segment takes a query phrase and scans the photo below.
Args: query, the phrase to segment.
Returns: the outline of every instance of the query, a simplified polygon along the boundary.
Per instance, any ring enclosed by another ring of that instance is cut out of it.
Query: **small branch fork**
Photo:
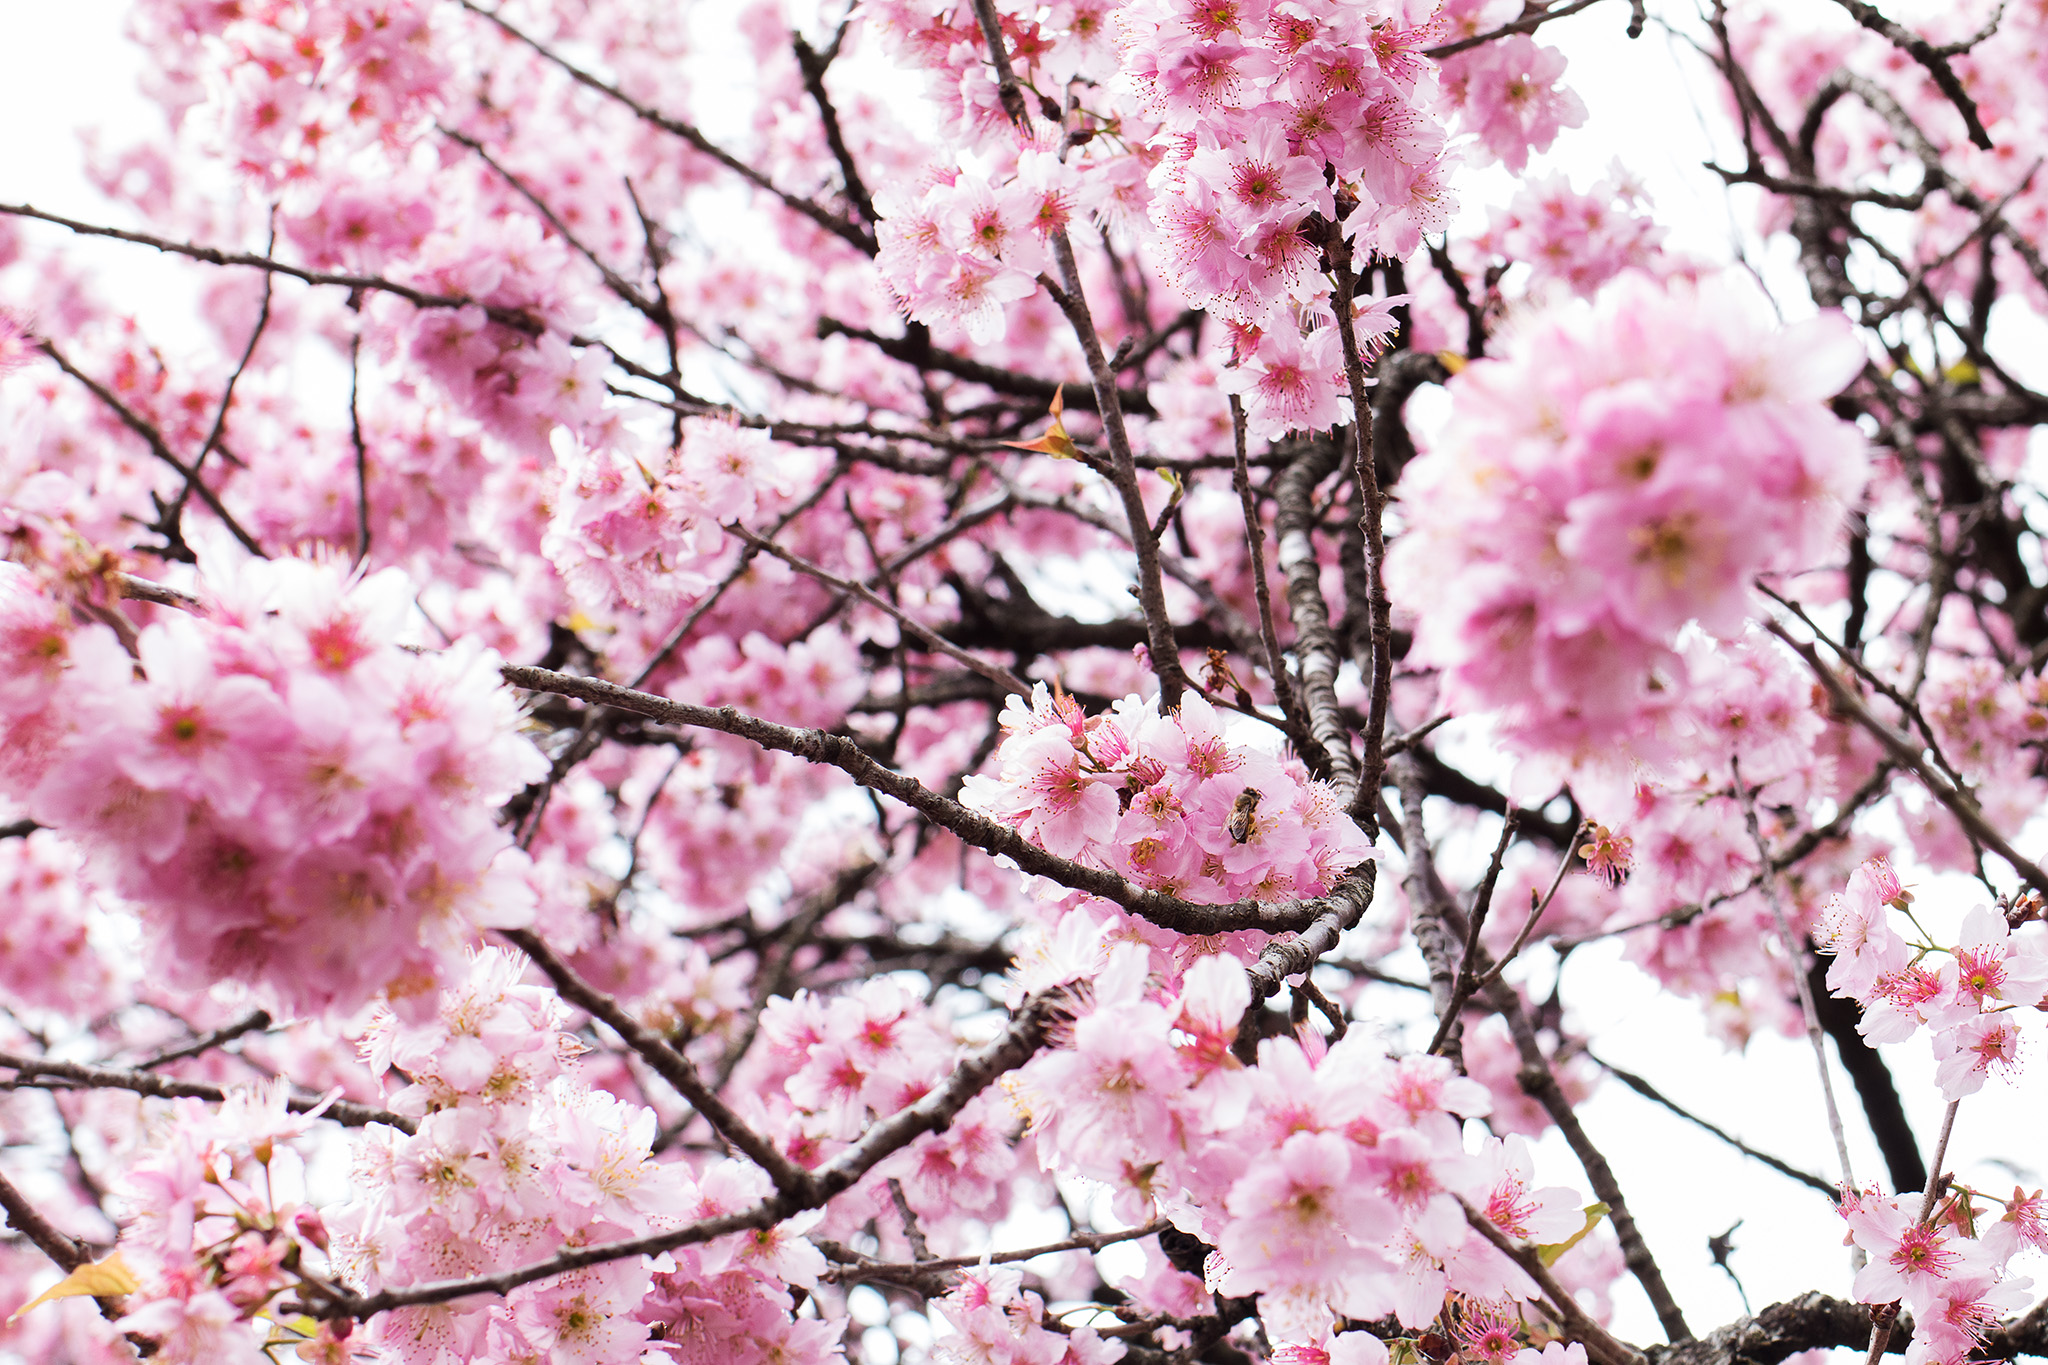
[[[873,256],[878,248],[866,229],[811,201],[779,188],[756,168],[718,146],[692,124],[639,103],[616,86],[575,65],[503,18],[497,11],[466,0],[457,0],[463,9],[482,18],[565,73],[569,78],[617,103],[643,121],[674,136],[755,187],[775,197],[781,204],[868,256]]]
[[[1533,899],[1530,911],[1507,952],[1489,968],[1480,966],[1486,956],[1479,943],[1505,853],[1518,829],[1519,812],[1510,810],[1504,821],[1502,832],[1474,905],[1454,988],[1426,1054],[1435,1056],[1445,1047],[1465,1003],[1477,992],[1492,986],[1530,940],[1535,928],[1557,892],[1577,853],[1577,835],[1568,847],[1545,894]]]
[[[1247,454],[1247,419],[1240,395],[1232,394],[1229,399],[1234,446],[1233,483],[1240,500],[1246,527],[1246,539],[1262,643],[1277,702],[1292,726],[1302,728],[1293,687],[1277,637],[1266,570],[1263,528],[1250,481]]]
[[[811,1191],[812,1177],[743,1121],[705,1081],[689,1059],[635,1019],[611,997],[589,985],[539,937],[528,930],[511,930],[502,935],[533,960],[563,998],[605,1024],[639,1055],[729,1143],[767,1173],[780,1195],[800,1203]]]
[[[1432,1003],[1438,1012],[1445,1054],[1457,1062],[1455,1027],[1444,1029],[1450,1001],[1468,968],[1490,1008],[1506,1021],[1519,1058],[1518,1084],[1551,1118],[1578,1159],[1596,1196],[1610,1207],[1609,1217],[1629,1269],[1644,1289],[1670,1341],[1690,1340],[1691,1331],[1628,1207],[1627,1200],[1606,1158],[1587,1134],[1569,1098],[1564,1093],[1517,989],[1498,975],[1478,942],[1479,932],[1460,912],[1436,876],[1423,820],[1424,782],[1413,752],[1396,757],[1392,770],[1402,794],[1402,842],[1408,862],[1408,887],[1415,934],[1430,966]],[[1577,847],[1573,839],[1553,886],[1553,893]],[[1495,853],[1496,864],[1506,851],[1505,837]],[[1453,959],[1463,938],[1465,957]],[[1542,901],[1532,918],[1540,918]]]
[[[764,552],[845,595],[854,597],[889,616],[933,651],[952,659],[993,682],[1004,691],[1028,698],[1033,688],[1009,670],[956,646],[864,584],[838,576],[742,526],[734,525],[725,529],[752,547]]]
[[[1159,1219],[1134,1228],[1114,1232],[1083,1234],[1043,1245],[978,1256],[933,1259],[923,1255],[909,1263],[885,1263],[832,1242],[818,1242],[819,1249],[837,1265],[820,1277],[828,1282],[851,1283],[871,1280],[921,1282],[948,1272],[984,1264],[1007,1264],[1074,1250],[1096,1251],[1108,1246],[1152,1236],[1172,1226],[1168,1220]]]
[[[1138,595],[1148,633],[1150,665],[1159,682],[1161,711],[1176,710],[1188,683],[1180,661],[1171,618],[1164,599],[1158,542],[1143,502],[1116,373],[1104,351],[1085,294],[1069,234],[1060,229],[1051,238],[1059,281],[1041,274],[1039,282],[1067,318],[1088,364],[1091,388],[1111,459],[1109,472],[1125,513],[1138,570]],[[1013,70],[993,0],[974,0],[974,10],[990,54],[1002,107],[1020,133],[1029,129],[1030,119],[1026,99]]]
[[[1812,644],[1795,638],[1779,622],[1771,621],[1765,627],[1795,651],[1827,693],[1834,710],[1872,735],[1899,766],[1912,773],[1935,799],[1948,809],[1972,840],[2000,856],[2034,889],[2048,895],[2048,871],[2019,853],[1987,819],[1968,792],[1936,771],[1923,755],[1922,748],[1876,717],[1837,675],[1827,667]]]
[[[1982,150],[1992,150],[1993,143],[1982,121],[1975,103],[1950,65],[1949,58],[1958,53],[1937,47],[1885,15],[1877,7],[1862,0],[1836,0],[1863,27],[1882,36],[1919,63],[1961,116],[1971,144]],[[1988,29],[1982,36],[1989,37]]]
[[[172,451],[160,431],[123,402],[109,387],[79,369],[49,340],[42,339],[37,347],[66,374],[81,384],[125,426],[142,440],[157,459],[168,465],[184,479],[184,488],[195,494],[245,548],[258,557],[266,557],[263,548],[226,508],[215,493],[204,483],[196,464],[188,464]]]

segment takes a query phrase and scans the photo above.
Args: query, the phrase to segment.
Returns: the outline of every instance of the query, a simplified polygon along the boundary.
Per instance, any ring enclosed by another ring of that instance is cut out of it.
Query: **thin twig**
[[[357,543],[353,564],[360,567],[368,555],[371,545],[370,508],[368,489],[368,455],[360,414],[360,353],[361,337],[359,328],[351,337],[350,348],[351,381],[349,395],[349,408],[357,490]]]
[[[876,244],[862,227],[838,216],[815,203],[779,188],[754,166],[719,147],[693,125],[637,101],[618,88],[570,62],[499,15],[494,9],[488,9],[469,0],[456,0],[462,8],[489,21],[500,30],[567,74],[570,78],[620,104],[643,121],[673,135],[749,183],[775,197],[780,203],[870,257],[876,253]]]
[[[1576,13],[1595,4],[1598,0],[1572,0],[1560,7],[1529,14],[1486,32],[1423,50],[1425,55],[1439,61],[1468,50],[1513,35],[1530,33],[1550,22]],[[1640,31],[1640,22],[1632,16],[1630,37],[1636,37]]]
[[[1295,724],[1306,724],[1297,714],[1297,701],[1278,640],[1266,570],[1263,527],[1249,478],[1247,451],[1247,420],[1240,394],[1229,394],[1234,449],[1233,484],[1239,496],[1246,528],[1245,532],[1261,636],[1276,699],[1282,711]]]
[[[693,1062],[641,1023],[607,994],[588,984],[534,932],[510,929],[503,934],[538,966],[563,998],[605,1024],[700,1113],[725,1140],[766,1172],[780,1194],[798,1200],[808,1197],[813,1177],[742,1120],[704,1080]]]
[[[981,658],[949,642],[933,630],[863,584],[834,574],[738,524],[726,527],[727,532],[846,595],[854,597],[885,613],[934,651],[958,662],[993,682],[1006,691],[1028,698],[1033,688],[1008,669]]]
[[[914,1212],[909,1204],[900,1179],[891,1176],[886,1183],[901,1222],[915,1262],[927,1262],[930,1258],[929,1249]]]
[[[171,1079],[148,1071],[115,1069],[0,1052],[0,1067],[14,1071],[14,1081],[2,1083],[42,1089],[90,1088],[127,1090],[152,1098],[193,1098],[217,1103],[226,1100],[229,1091],[217,1085]],[[288,1111],[301,1114],[320,1108],[321,1116],[349,1128],[381,1123],[409,1134],[414,1131],[413,1121],[401,1115],[340,1098],[324,1105],[318,1097],[291,1096],[285,1101]]]
[[[1982,150],[1992,150],[1993,143],[1982,121],[1975,103],[1949,63],[1949,54],[1891,19],[1865,0],[1836,0],[1863,27],[1884,37],[1919,63],[1961,116],[1971,144]]]
[[[1640,1095],[1711,1134],[1743,1154],[1827,1197],[1832,1204],[1839,1195],[1839,1188],[1818,1176],[1792,1166],[1778,1158],[1754,1148],[1710,1121],[1682,1107],[1667,1097],[1642,1076],[1613,1065],[1582,1049],[1582,1054]]]
[[[1826,691],[1835,709],[1874,736],[1899,766],[1913,773],[1927,791],[1948,809],[1969,836],[2004,859],[2026,881],[2037,890],[2048,893],[2048,872],[2013,848],[2010,842],[1989,823],[1972,797],[1932,770],[1916,746],[1874,716],[1821,660],[1811,644],[1794,639],[1777,621],[1765,622],[1766,628],[1797,651]]]
[[[179,473],[190,490],[197,493],[203,502],[242,545],[258,558],[267,557],[261,546],[228,511],[217,496],[203,481],[196,470],[178,457],[158,430],[130,408],[108,387],[77,368],[46,337],[37,341],[38,348],[59,366],[61,370],[84,386],[130,430],[142,439],[156,457]]]
[[[1960,1099],[1950,1101],[1946,1109],[1916,1222],[1923,1225],[1928,1222],[1945,1179],[1942,1169],[1960,1103]],[[1891,1312],[1873,1311],[1873,1326],[1866,1365],[1878,1365],[1885,1352],[1897,1314],[1898,1304],[1889,1305]]]
[[[136,1064],[139,1070],[147,1070],[204,1054],[250,1033],[267,1030],[273,1021],[267,1010],[257,1009],[238,1021],[202,1035],[186,1044],[157,1054]]]
[[[1731,755],[1730,766],[1735,792],[1744,812],[1746,826],[1759,857],[1759,885],[1778,928],[1795,983],[1808,1038],[1819,1075],[1829,1125],[1845,1187],[1856,1188],[1842,1117],[1836,1100],[1824,1044],[1824,1036],[1809,979],[1808,958],[1804,936],[1795,934],[1785,913],[1770,852],[1762,834],[1756,811],[1754,793],[1741,778],[1739,760]]]
[[[1028,999],[1001,1035],[987,1047],[960,1060],[942,1084],[914,1104],[872,1125],[860,1139],[811,1173],[800,1193],[776,1193],[750,1208],[633,1239],[564,1248],[552,1257],[493,1274],[381,1291],[370,1295],[335,1295],[319,1286],[300,1286],[301,1305],[280,1305],[280,1312],[302,1308],[321,1317],[348,1317],[359,1321],[397,1308],[452,1301],[479,1295],[504,1296],[517,1287],[619,1259],[656,1255],[739,1231],[769,1227],[807,1208],[819,1207],[853,1185],[875,1165],[926,1133],[941,1129],[1000,1076],[1026,1063],[1044,1043],[1044,1031],[1054,1009],[1045,995]]]
[[[1504,818],[1501,832],[1470,915],[1456,980],[1449,999],[1443,1008],[1436,1031],[1424,1055],[1437,1055],[1449,1040],[1458,1023],[1463,1006],[1480,984],[1475,969],[1481,934],[1490,910],[1491,902],[1507,850],[1512,844],[1519,821],[1519,813],[1511,809]]]

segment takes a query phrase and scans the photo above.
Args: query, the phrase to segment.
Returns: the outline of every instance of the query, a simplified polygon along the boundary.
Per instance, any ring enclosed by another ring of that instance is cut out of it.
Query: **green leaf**
[[[1536,1250],[1538,1257],[1546,1267],[1553,1265],[1567,1251],[1584,1239],[1611,1211],[1609,1206],[1603,1202],[1597,1202],[1583,1209],[1585,1217],[1584,1226],[1575,1234],[1564,1242],[1538,1246]]]

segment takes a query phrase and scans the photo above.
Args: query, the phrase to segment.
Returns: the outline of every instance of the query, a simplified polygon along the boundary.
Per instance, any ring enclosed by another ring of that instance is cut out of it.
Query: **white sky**
[[[1706,1240],[1741,1216],[1733,1261],[1756,1307],[1811,1289],[1845,1294],[1850,1276],[1839,1223],[1817,1195],[1766,1170],[1610,1081],[1582,1111],[1588,1132],[1602,1145],[1695,1331],[1703,1331],[1740,1314],[1736,1291],[1708,1259]],[[1763,1149],[1832,1180],[1838,1172],[1804,1040],[1759,1039],[1739,1056],[1707,1037],[1696,1007],[1661,995],[1650,980],[1618,963],[1618,947],[1601,943],[1574,956],[1564,985],[1576,1024],[1604,1059],[1646,1075],[1672,1097]],[[1654,27],[1635,43],[1622,37],[1626,8],[1617,2],[1563,21],[1543,34],[1574,56],[1570,80],[1591,108],[1589,121],[1531,169],[1563,168],[1582,189],[1618,158],[1647,184],[1674,247],[1725,260],[1735,228],[1718,183],[1698,165],[1711,151],[1690,99],[1718,120],[1718,104],[1697,71],[1674,62],[1671,42]],[[120,36],[121,0],[0,0],[0,199],[93,218],[99,202],[79,172],[74,130],[98,124],[118,140],[151,112],[133,89],[140,56]],[[2038,1182],[2039,1139],[2048,1129],[2048,1105],[2033,1073],[2022,1090],[1995,1086],[1963,1105],[1953,1148],[1954,1169],[1994,1190],[2019,1178]],[[1887,1051],[1925,1146],[1931,1143],[1941,1110],[1924,1039]],[[112,282],[148,312],[151,252],[113,245],[100,249]],[[1618,1332],[1639,1342],[1661,1339],[1646,1300],[1626,1278],[1617,1289]],[[1470,222],[1509,184],[1499,170],[1469,174],[1459,185]],[[1543,1179],[1585,1187],[1569,1152],[1554,1134],[1537,1148]],[[1883,1170],[1842,1079],[1857,1173],[1869,1180]],[[1921,902],[1957,916],[1977,899],[1966,884],[1928,888]],[[1764,261],[1765,275],[1803,302],[1783,256]],[[1995,1156],[2024,1163],[2018,1171],[1983,1164]],[[2040,1037],[2033,1036],[2028,1061],[2040,1062]]]

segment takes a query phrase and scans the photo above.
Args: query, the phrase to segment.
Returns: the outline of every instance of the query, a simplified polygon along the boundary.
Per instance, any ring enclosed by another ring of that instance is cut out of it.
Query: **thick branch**
[[[1314,755],[1332,783],[1339,804],[1350,808],[1360,790],[1360,773],[1334,691],[1341,658],[1321,584],[1321,567],[1312,541],[1315,521],[1314,495],[1319,484],[1338,466],[1338,450],[1329,440],[1311,440],[1275,480],[1277,562],[1285,577],[1288,606],[1295,632],[1294,650],[1300,681],[1300,697],[1308,732],[1319,754]],[[1366,817],[1358,817],[1370,834],[1377,833]]]
[[[82,1243],[62,1232],[28,1202],[26,1198],[4,1175],[0,1175],[0,1209],[4,1209],[8,1223],[68,1274],[91,1260],[89,1249]]]
[[[1808,1350],[1841,1347],[1861,1348],[1870,1336],[1870,1306],[1811,1292],[1718,1328],[1698,1340],[1672,1346],[1650,1346],[1646,1352],[1651,1365],[1777,1365],[1788,1357]],[[2009,1359],[2017,1355],[2048,1356],[2048,1300],[1987,1333],[1977,1354],[1986,1359]],[[1896,1320],[1889,1351],[1904,1353],[1914,1328],[1910,1316],[1902,1315]]]
[[[1332,950],[1343,933],[1358,924],[1373,901],[1378,866],[1368,861],[1348,875],[1331,890],[1328,907],[1294,939],[1268,945],[1248,972],[1254,1003],[1274,996],[1288,976],[1308,972],[1322,956]]]
[[[1402,823],[1399,832],[1407,867],[1404,884],[1410,907],[1411,929],[1428,968],[1432,1009],[1439,1019],[1440,1033],[1430,1050],[1446,1056],[1463,1072],[1461,1033],[1453,1003],[1462,963],[1460,935],[1453,924],[1454,915],[1448,892],[1437,876],[1424,822],[1425,786],[1421,770],[1411,754],[1404,753],[1393,760],[1393,775],[1400,791]]]

